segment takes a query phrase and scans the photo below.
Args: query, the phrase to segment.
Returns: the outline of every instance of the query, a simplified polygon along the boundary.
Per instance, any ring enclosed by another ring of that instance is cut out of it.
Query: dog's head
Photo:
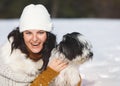
[[[92,59],[93,54],[92,49],[91,51],[92,46],[90,42],[86,39],[85,38],[83,35],[77,32],[72,32],[74,33],[71,33],[64,35],[62,40],[58,45],[56,49],[52,51],[56,51],[58,57],[63,58],[61,59],[66,59],[70,62],[78,63],[81,64],[90,59],[91,57]]]

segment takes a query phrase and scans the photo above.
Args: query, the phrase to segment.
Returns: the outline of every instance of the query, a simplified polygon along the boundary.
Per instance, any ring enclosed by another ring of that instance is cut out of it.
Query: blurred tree
[[[2,17],[6,16],[8,11],[11,11],[9,10],[8,9],[11,4],[11,2],[14,0],[9,1],[11,0],[1,0],[0,3],[0,13],[1,17]]]
[[[51,13],[52,17],[58,17],[58,13],[60,0],[52,0],[52,1],[51,5],[52,3],[51,9]]]
[[[113,0],[113,9],[111,10],[113,10],[112,14],[112,18],[120,18],[120,0]]]
[[[73,0],[64,0],[66,1],[62,0],[61,1],[59,4],[59,7],[57,15],[59,15],[56,17],[65,17],[69,18],[78,17],[93,17],[93,11],[91,3],[92,3],[91,0],[75,0],[77,1]]]
[[[113,13],[112,13],[114,9],[113,6],[114,5],[113,0],[93,0],[93,8],[94,6],[93,10],[94,9],[96,13],[96,17],[107,18],[108,18],[112,17]]]
[[[20,17],[22,11],[25,6],[32,3],[32,4],[36,4],[40,3],[46,5],[47,4],[47,0],[1,0],[0,3],[0,18],[16,18]]]
[[[32,3],[35,4],[41,3],[41,4],[45,5],[52,17],[57,18],[55,17],[60,18],[82,18],[80,17],[85,18],[95,17],[98,18],[120,18],[120,0],[0,0],[0,18],[18,18],[20,15],[22,11],[25,6]]]

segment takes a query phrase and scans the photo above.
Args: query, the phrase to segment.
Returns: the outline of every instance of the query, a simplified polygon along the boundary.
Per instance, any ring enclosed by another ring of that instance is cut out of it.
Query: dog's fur
[[[69,63],[67,67],[68,68],[66,68],[60,72],[60,74],[51,82],[50,86],[78,86],[79,81],[81,81],[79,70],[79,65],[87,61],[92,58],[93,54],[92,49],[91,51],[92,46],[90,42],[86,39],[85,38],[83,35],[77,32],[75,32],[68,34],[64,35],[62,40],[58,45],[57,47],[53,49],[51,55],[50,60],[52,60],[54,58],[59,58]]]

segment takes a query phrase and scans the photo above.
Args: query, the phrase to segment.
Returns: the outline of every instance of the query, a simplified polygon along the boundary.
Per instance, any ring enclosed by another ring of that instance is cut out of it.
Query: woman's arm
[[[62,60],[57,59],[53,59],[53,60],[49,62],[47,69],[40,74],[38,76],[31,84],[30,86],[48,86],[51,81],[58,75],[60,71],[64,69],[67,65],[67,63],[62,61]]]
[[[40,74],[38,76],[32,83],[30,86],[48,86],[52,79],[53,80],[59,73],[55,71],[49,67],[47,67],[47,69]]]

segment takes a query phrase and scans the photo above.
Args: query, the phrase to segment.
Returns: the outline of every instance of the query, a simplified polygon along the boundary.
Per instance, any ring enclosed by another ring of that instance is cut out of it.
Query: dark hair
[[[8,34],[8,40],[10,41],[11,36],[13,39],[11,46],[11,54],[13,50],[16,49],[20,49],[22,53],[26,54],[26,58],[27,58],[29,53],[26,46],[24,42],[23,35],[24,34],[19,32],[19,27],[18,27],[12,31]],[[51,52],[51,51],[56,45],[56,37],[53,33],[49,32],[47,32],[47,37],[46,41],[43,46],[44,46],[41,52],[40,53],[42,56],[41,60],[42,58],[43,60],[43,65],[41,69],[39,70],[44,70],[47,66]]]

